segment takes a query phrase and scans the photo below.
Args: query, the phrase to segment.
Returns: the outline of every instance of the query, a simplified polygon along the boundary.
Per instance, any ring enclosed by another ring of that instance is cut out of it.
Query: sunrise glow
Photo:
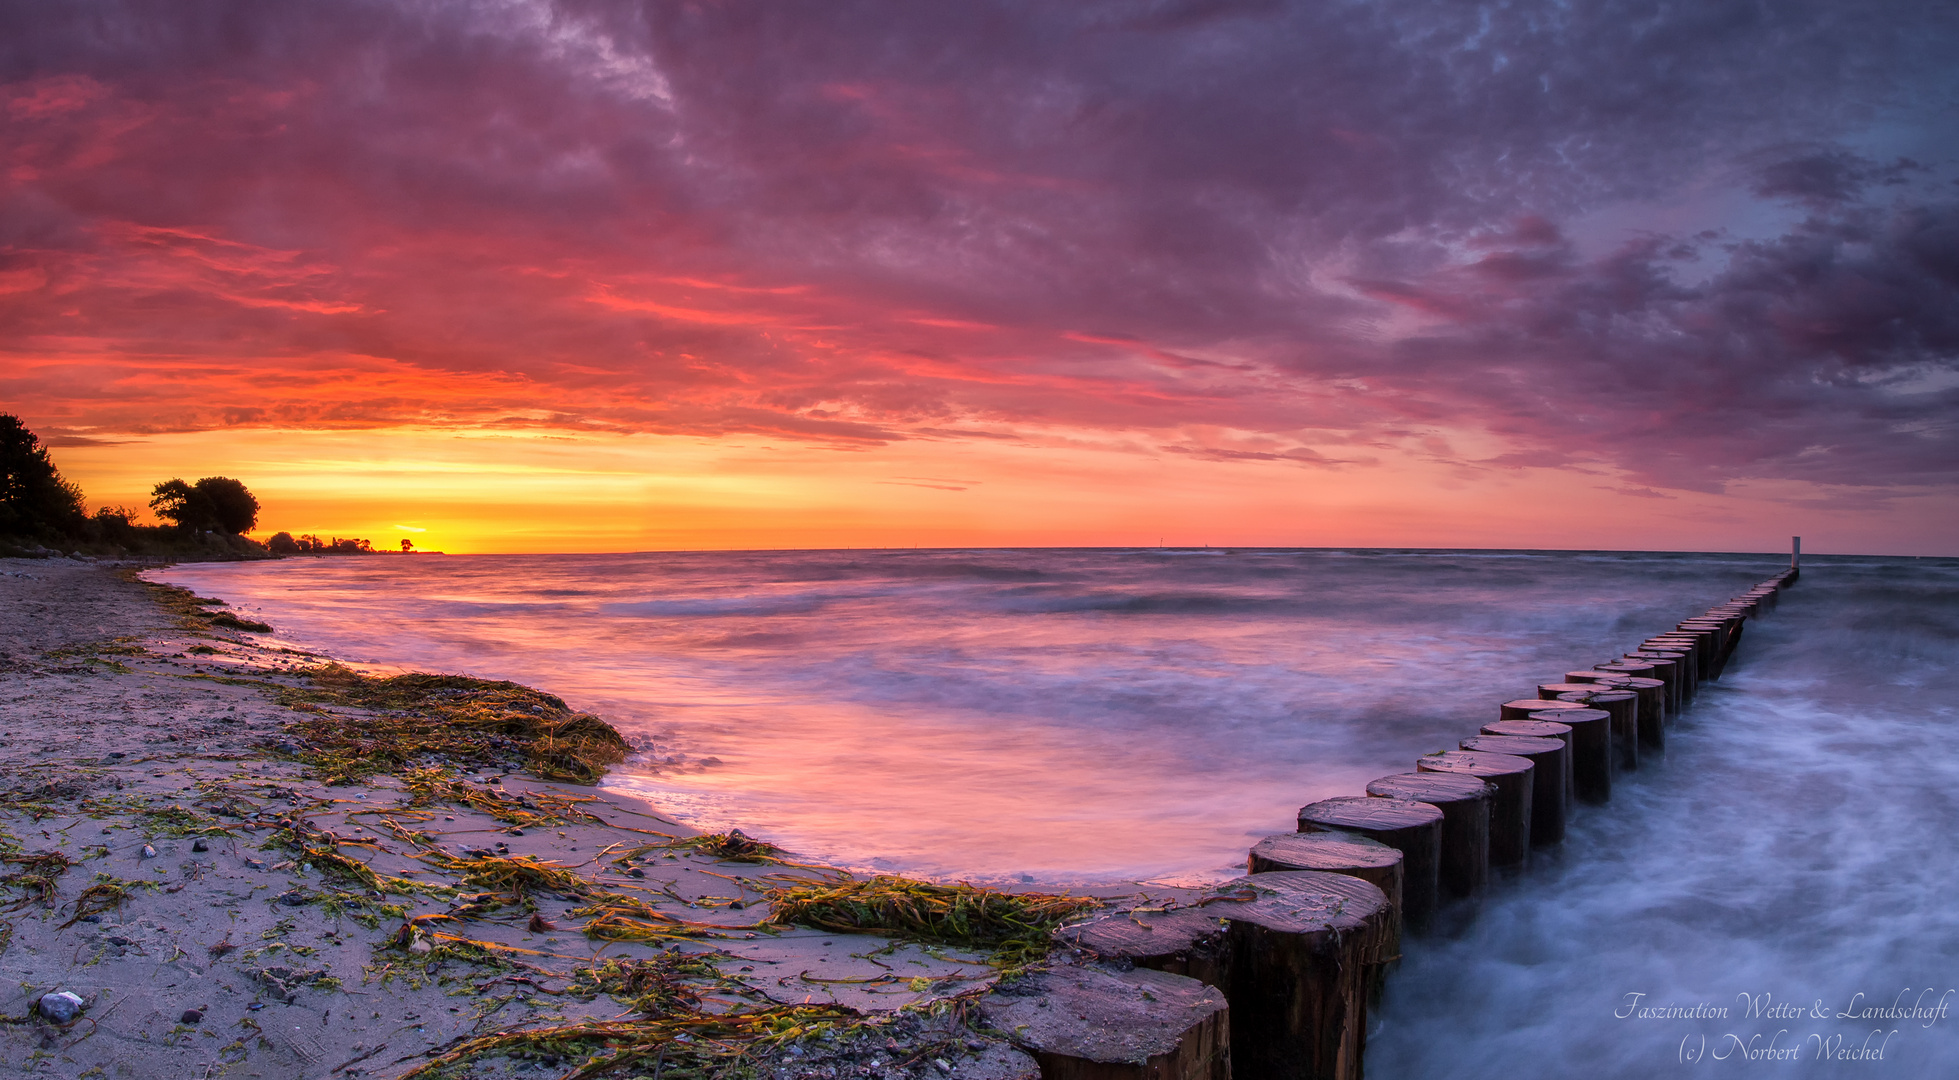
[[[1443,11],[1425,42],[1459,34],[1455,68],[1356,13],[1224,16],[1203,31],[1141,22],[1102,32],[1057,10],[977,38],[937,67],[906,43],[964,39],[963,16],[919,10],[856,27],[818,14],[511,6],[372,11],[385,26],[349,29],[325,11],[239,14],[246,54],[195,34],[94,39],[58,16],[36,24],[0,89],[0,186],[10,238],[0,257],[0,399],[43,437],[94,504],[138,506],[168,476],[236,475],[265,502],[261,527],[463,552],[750,547],[1217,544],[1776,549],[1801,532],[1817,550],[1950,553],[1958,522],[1952,274],[1950,115],[1913,90],[1914,61],[1785,79],[1756,38],[1844,32],[1815,21],[1698,32],[1669,67],[1635,50],[1571,60],[1572,44],[1521,21],[1474,27]],[[749,35],[835,46],[753,55]],[[1862,98],[1883,94],[1883,121],[1850,126]],[[1670,72],[1704,67],[1724,77],[1676,84]],[[1079,55],[1035,46],[1075,36]],[[1391,90],[1433,80],[1418,101]]]

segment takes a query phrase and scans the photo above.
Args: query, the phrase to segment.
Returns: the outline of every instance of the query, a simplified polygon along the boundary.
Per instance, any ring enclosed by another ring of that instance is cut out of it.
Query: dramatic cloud
[[[1959,9],[1920,3],[1174,3],[998,4],[404,3],[0,4],[0,395],[74,440],[223,427],[374,428],[404,425],[781,436],[827,444],[1090,436],[1202,459],[1360,468],[1385,446],[1410,447],[1468,473],[1524,465],[1613,470],[1646,494],[1784,477],[1864,489],[1949,486],[1959,473],[1959,203],[1950,160]]]

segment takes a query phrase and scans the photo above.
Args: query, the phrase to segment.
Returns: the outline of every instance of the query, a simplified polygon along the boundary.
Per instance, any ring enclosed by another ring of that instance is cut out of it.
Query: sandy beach
[[[288,731],[296,723],[375,715],[308,691],[327,658],[268,646],[253,633],[224,627],[223,610],[100,563],[0,559],[0,884],[0,967],[7,985],[0,1058],[32,1074],[67,1077],[571,1076],[587,1064],[591,1045],[533,1037],[564,1025],[668,1023],[672,1059],[639,1064],[673,1078],[735,1063],[750,1076],[1037,1076],[1033,1060],[972,1023],[963,1004],[999,975],[984,952],[764,923],[766,889],[835,877],[819,867],[722,859],[685,843],[695,832],[626,797],[504,769],[380,770],[351,783],[329,784]],[[767,1022],[711,1030],[716,1017],[754,1015]],[[745,1047],[738,1060],[701,1047]],[[515,1032],[494,1048],[470,1041]],[[61,1023],[63,993],[80,1003]]]

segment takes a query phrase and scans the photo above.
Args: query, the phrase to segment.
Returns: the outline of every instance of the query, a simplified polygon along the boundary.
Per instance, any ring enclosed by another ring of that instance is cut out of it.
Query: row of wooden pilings
[[[1323,800],[1300,809],[1296,831],[1267,837],[1251,848],[1246,875],[1216,887],[1190,906],[1129,910],[1065,928],[1056,935],[1082,963],[1056,966],[979,999],[983,1017],[1033,1054],[1049,1080],[1359,1080],[1368,1016],[1407,935],[1420,936],[1442,919],[1466,918],[1493,876],[1521,871],[1534,851],[1562,842],[1574,806],[1606,803],[1615,777],[1664,751],[1668,728],[1703,682],[1720,678],[1748,619],[1774,607],[1778,592],[1798,577],[1794,562],[1788,571],[1591,669],[1570,671],[1536,686],[1536,696],[1503,702],[1496,718],[1449,751],[1418,758],[1414,770],[1373,780],[1364,795]]]

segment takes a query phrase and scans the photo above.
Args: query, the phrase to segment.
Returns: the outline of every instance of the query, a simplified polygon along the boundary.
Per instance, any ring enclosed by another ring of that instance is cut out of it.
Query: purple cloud
[[[1955,227],[1950,165],[1921,148],[1955,144],[1948,94],[1959,15],[1935,4],[1367,4],[1209,3],[732,5],[566,2],[0,6],[0,346],[33,374],[0,379],[10,399],[97,435],[224,425],[448,423],[777,435],[836,443],[1008,436],[1027,426],[1154,432],[1147,445],[1201,457],[1344,468],[1427,431],[1478,426],[1509,447],[1463,468],[1618,466],[1652,489],[1715,489],[1741,478],[1803,478],[1872,489],[1953,482]],[[1724,184],[1737,194],[1726,229],[1661,221],[1618,247],[1574,239],[1577,222],[1605,208],[1666,204]],[[1794,204],[1809,218],[1763,233],[1756,211]]]

